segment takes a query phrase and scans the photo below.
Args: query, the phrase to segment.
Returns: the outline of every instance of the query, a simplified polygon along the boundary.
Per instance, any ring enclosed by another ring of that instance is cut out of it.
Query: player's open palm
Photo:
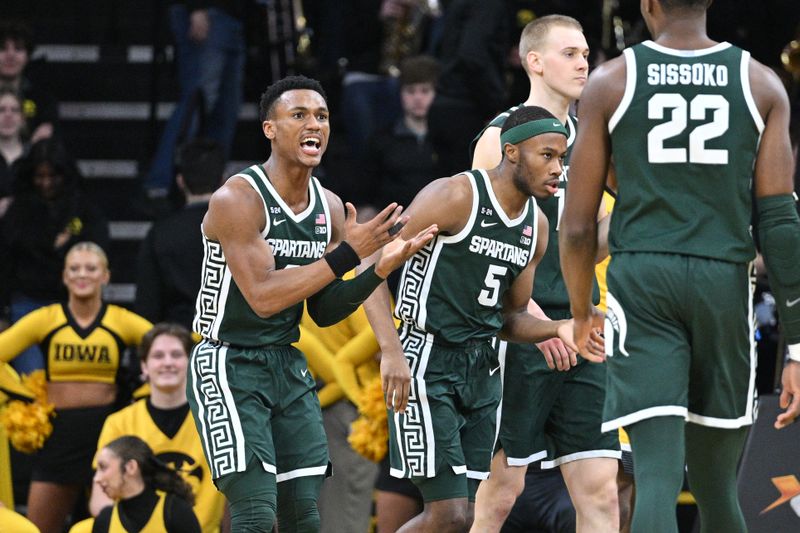
[[[401,216],[403,208],[396,203],[391,203],[374,217],[365,223],[358,223],[356,209],[350,202],[345,203],[346,215],[343,240],[347,242],[361,259],[368,257],[386,244],[396,239],[399,232],[389,230],[398,223],[403,224],[407,221],[408,216]]]
[[[383,278],[385,278],[393,271],[402,265],[418,251],[430,242],[438,231],[438,226],[433,224],[421,231],[411,238],[407,239],[399,238],[385,245],[382,251],[381,256],[376,264],[376,274]]]

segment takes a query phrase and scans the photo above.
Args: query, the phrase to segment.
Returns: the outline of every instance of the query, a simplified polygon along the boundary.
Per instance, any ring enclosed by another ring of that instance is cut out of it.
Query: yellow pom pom
[[[50,419],[54,412],[54,406],[47,401],[47,383],[43,370],[38,370],[22,378],[23,385],[34,393],[36,400],[32,403],[28,403],[17,400],[11,401],[0,413],[0,420],[13,446],[18,450],[24,453],[32,453],[40,449],[52,432],[52,425]]]

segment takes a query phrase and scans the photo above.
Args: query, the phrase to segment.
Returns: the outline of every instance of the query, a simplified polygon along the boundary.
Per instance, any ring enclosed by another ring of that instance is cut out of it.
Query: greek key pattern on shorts
[[[221,320],[224,312],[224,302],[220,301],[227,267],[221,245],[204,238],[205,258],[203,266],[202,285],[198,295],[196,307],[196,315],[193,328],[207,338],[213,338],[213,327],[215,320]]]
[[[410,367],[412,377],[408,404],[404,414],[400,419],[401,430],[399,436],[407,469],[406,476],[426,476],[427,453],[433,452],[428,449],[429,445],[426,441],[425,418],[429,413],[424,409],[420,400],[420,381],[417,376],[421,358],[427,356],[425,352],[426,333],[416,328],[404,325],[401,339],[406,357]]]
[[[424,303],[422,295],[425,277],[432,265],[431,259],[436,240],[434,239],[409,259],[404,270],[397,305],[397,314],[400,319],[409,322],[416,322],[419,317],[420,308]]]
[[[225,474],[236,471],[236,438],[234,428],[235,421],[226,404],[223,390],[219,378],[219,370],[221,350],[226,349],[217,344],[204,342],[195,349],[192,361],[196,377],[194,387],[197,400],[202,406],[202,416],[203,438],[206,442],[207,451],[213,478],[217,478]]]

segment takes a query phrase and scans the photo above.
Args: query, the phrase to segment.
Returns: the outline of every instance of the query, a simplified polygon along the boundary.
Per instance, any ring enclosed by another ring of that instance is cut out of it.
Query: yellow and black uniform
[[[125,533],[129,532],[146,533],[199,533],[201,529],[189,503],[178,496],[148,489],[136,496],[116,503],[103,509],[96,518],[91,533]]]
[[[136,435],[146,442],[160,460],[181,472],[184,478],[192,487],[196,502],[194,509],[204,533],[218,532],[224,509],[224,496],[216,490],[212,482],[210,470],[204,456],[201,442],[189,410],[188,403],[173,409],[161,409],[152,405],[148,399],[143,399],[109,416],[104,425],[97,444],[98,451],[115,439],[127,435]]]
[[[89,382],[114,384],[120,369],[121,357],[126,346],[137,345],[152,325],[149,321],[118,306],[103,304],[94,322],[85,328],[79,326],[65,304],[53,304],[31,312],[0,334],[0,361],[8,362],[28,347],[39,344],[45,357],[46,379],[51,382]],[[58,409],[52,421],[54,431],[37,454],[32,473],[32,480],[60,483],[88,483],[91,478],[91,463],[97,439],[106,416],[112,412],[112,406]]]

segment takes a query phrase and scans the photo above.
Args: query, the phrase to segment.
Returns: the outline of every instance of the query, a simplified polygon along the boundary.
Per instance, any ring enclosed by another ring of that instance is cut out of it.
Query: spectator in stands
[[[391,127],[374,136],[370,142],[365,161],[363,183],[374,191],[374,197],[370,199],[375,206],[385,205],[393,201],[406,207],[421,188],[435,178],[433,149],[428,136],[428,112],[435,95],[435,88],[439,66],[434,58],[427,56],[416,56],[405,60],[401,65],[400,76],[400,94],[403,116]]]
[[[10,318],[13,323],[36,308],[64,299],[61,273],[66,253],[78,241],[93,241],[106,250],[109,242],[107,221],[99,211],[79,190],[80,174],[61,143],[51,138],[34,143],[26,157],[20,160],[14,190],[14,200],[0,223],[0,273],[4,281],[0,286],[0,305],[10,304]],[[44,367],[42,352],[35,348],[16,358],[13,365],[18,372],[27,373]]]
[[[153,322],[170,321],[191,329],[197,294],[200,287],[202,262],[204,253],[200,229],[211,195],[220,185],[223,179],[225,159],[222,147],[214,141],[198,138],[181,147],[176,181],[186,200],[183,210],[155,223],[142,244],[139,251],[135,311]]]
[[[12,185],[15,167],[17,163],[26,152],[27,146],[24,139],[25,121],[22,111],[22,101],[18,94],[10,88],[0,87],[0,157],[0,196],[0,218],[2,218],[11,202]]]
[[[175,48],[175,55],[180,93],[179,101],[162,134],[145,186],[151,197],[165,196],[169,190],[174,176],[175,151],[178,144],[197,135],[212,138],[221,144],[226,160],[230,154],[242,98],[242,84],[245,58],[244,21],[246,0],[181,0],[169,2],[168,12]],[[199,130],[198,117],[202,108],[205,121]],[[202,103],[202,107],[198,107],[198,97]]]
[[[224,509],[224,496],[215,489],[204,455],[200,439],[189,411],[186,395],[186,381],[189,356],[193,344],[189,330],[177,324],[159,323],[143,337],[139,350],[142,373],[149,384],[150,396],[140,400],[107,418],[97,443],[98,451],[117,438],[127,435],[136,435],[146,442],[159,460],[182,472],[184,478],[192,488],[196,503],[194,509],[204,533],[218,532]],[[92,489],[90,501],[90,513],[94,516],[99,515],[105,507],[114,504],[108,494],[95,484]]]
[[[168,533],[199,533],[201,529],[191,506],[194,502],[191,486],[173,469],[157,458],[147,444],[136,436],[124,436],[113,441],[99,451],[97,462],[98,469],[94,479],[110,499],[117,501],[114,505],[106,507],[97,518],[92,531],[96,533],[123,531],[162,531]]]
[[[438,79],[436,96],[429,112],[429,134],[437,156],[437,177],[449,176],[471,167],[469,148],[472,139],[495,114],[506,107],[506,86],[504,76],[505,60],[509,45],[506,3],[501,0],[452,0],[445,9],[439,58],[442,64],[442,72]]]
[[[106,255],[100,247],[90,242],[80,242],[72,247],[66,255],[62,278],[69,295],[66,303],[49,305],[31,312],[0,334],[0,361],[8,362],[29,346],[39,344],[47,355],[47,400],[55,406],[56,416],[52,419],[53,431],[35,457],[28,499],[28,517],[44,533],[60,533],[80,493],[88,488],[91,478],[91,462],[97,440],[105,417],[112,412],[117,393],[116,379],[122,368],[123,350],[126,345],[138,345],[144,335],[153,326],[148,321],[122,308],[102,302],[102,289],[110,279]]]
[[[35,142],[52,136],[57,122],[58,112],[57,103],[53,96],[43,90],[24,75],[33,47],[33,39],[32,32],[28,25],[20,21],[7,19],[0,21],[0,87],[7,87],[21,95],[23,102],[23,110],[26,120],[31,142]]]

